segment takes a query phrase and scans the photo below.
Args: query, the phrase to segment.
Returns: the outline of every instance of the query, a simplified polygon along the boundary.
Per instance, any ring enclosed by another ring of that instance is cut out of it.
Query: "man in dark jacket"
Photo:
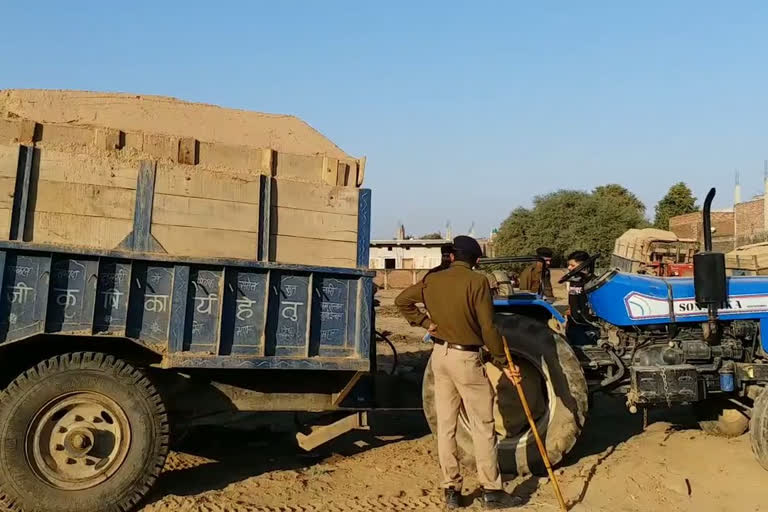
[[[591,316],[586,295],[584,291],[584,285],[595,277],[591,268],[584,268],[567,282],[568,298],[569,305],[567,315],[566,333],[569,340],[573,345],[585,345],[594,343],[593,338],[596,330],[590,321]],[[575,251],[568,256],[567,267],[569,272],[573,270],[591,258],[586,251]]]

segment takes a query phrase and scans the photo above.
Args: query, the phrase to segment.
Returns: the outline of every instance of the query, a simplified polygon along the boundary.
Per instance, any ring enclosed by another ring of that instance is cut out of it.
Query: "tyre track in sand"
[[[318,504],[271,506],[265,506],[261,507],[238,503],[217,496],[211,499],[206,498],[199,500],[192,509],[185,499],[169,499],[164,502],[163,507],[155,510],[160,511],[182,511],[193,510],[201,512],[381,512],[385,511],[396,512],[418,511],[429,512],[443,511],[442,500],[437,496],[428,496],[421,498],[391,498],[348,500]]]

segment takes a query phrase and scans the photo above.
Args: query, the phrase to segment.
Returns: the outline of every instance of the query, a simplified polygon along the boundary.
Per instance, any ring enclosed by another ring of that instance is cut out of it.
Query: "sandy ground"
[[[441,510],[435,444],[419,413],[373,415],[371,432],[351,433],[308,455],[295,449],[289,434],[264,431],[235,434],[228,432],[204,431],[184,444],[189,453],[173,452],[156,490],[142,510],[146,512],[366,511]],[[732,439],[710,437],[697,429],[687,408],[651,411],[649,427],[643,431],[641,415],[630,416],[618,399],[606,398],[597,399],[582,438],[557,471],[565,496],[575,511],[653,511],[746,512],[768,510],[764,485],[768,475],[752,457],[748,436]],[[400,366],[418,368],[425,356],[420,330],[412,329],[391,313],[391,292],[385,292],[377,321],[379,328],[393,332],[392,339],[402,354]],[[549,481],[543,477],[509,478],[505,488],[520,500],[525,510],[557,511]],[[477,482],[470,467],[466,472],[465,507],[476,511]],[[379,349],[383,356],[389,349],[383,344]]]

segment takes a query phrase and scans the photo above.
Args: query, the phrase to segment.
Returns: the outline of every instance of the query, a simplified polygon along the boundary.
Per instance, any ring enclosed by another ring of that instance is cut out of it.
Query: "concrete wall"
[[[374,269],[386,269],[385,263],[387,259],[395,259],[395,269],[430,269],[439,265],[441,260],[441,250],[439,246],[407,246],[393,246],[383,247],[375,246],[370,248],[370,259],[369,268]]]
[[[396,269],[394,270],[377,270],[374,280],[374,284],[382,289],[403,289],[414,284],[423,278],[429,270],[422,269],[418,270]]]

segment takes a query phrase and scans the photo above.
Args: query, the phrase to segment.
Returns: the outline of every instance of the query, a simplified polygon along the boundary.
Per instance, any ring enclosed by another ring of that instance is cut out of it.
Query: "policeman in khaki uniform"
[[[483,488],[483,502],[487,509],[507,508],[511,503],[503,489],[497,456],[497,443],[493,410],[494,394],[479,352],[484,345],[499,362],[504,360],[503,342],[493,322],[494,313],[490,288],[486,277],[472,270],[483,252],[475,239],[460,235],[454,241],[450,267],[429,274],[420,282],[403,291],[394,301],[400,312],[413,326],[421,326],[428,330],[434,343],[431,361],[435,382],[438,450],[447,508],[458,508],[462,484],[457,453],[456,434],[459,409],[463,403],[469,419],[479,480]],[[425,304],[428,316],[419,310],[417,303]],[[513,377],[509,370],[504,370],[509,378]]]
[[[514,295],[514,288],[511,280],[507,272],[500,270],[481,272],[487,279],[493,297],[506,297]]]
[[[549,267],[553,257],[553,251],[545,247],[541,247],[536,250],[536,256],[544,261],[537,261],[522,271],[519,277],[519,289],[536,293],[541,292],[546,300],[554,301],[554,295],[550,275]]]

